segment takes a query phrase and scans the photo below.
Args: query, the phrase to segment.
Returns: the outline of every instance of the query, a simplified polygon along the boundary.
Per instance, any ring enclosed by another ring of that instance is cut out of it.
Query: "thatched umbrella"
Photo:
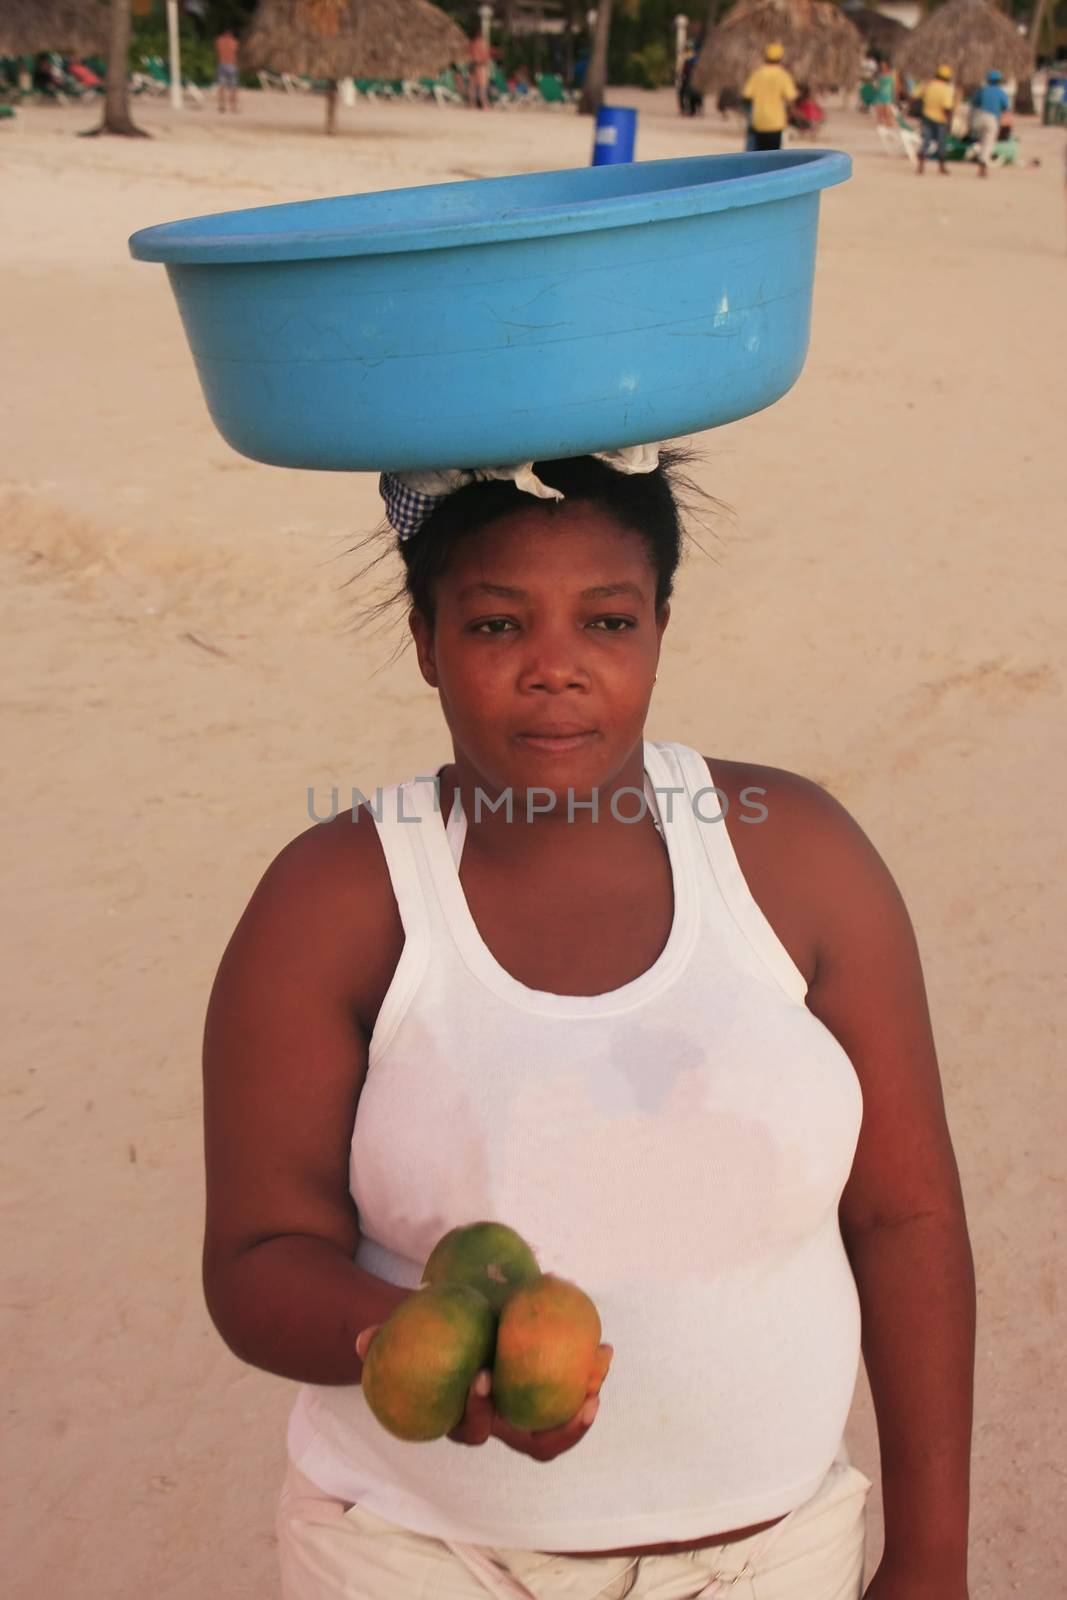
[[[865,48],[859,32],[832,0],[739,0],[708,35],[693,75],[693,87],[700,93],[715,93],[725,88],[740,89],[753,69],[763,63],[765,45],[780,41],[785,51],[783,63],[797,81],[809,84],[814,91],[852,88],[860,79]]]
[[[846,3],[842,8],[847,17],[859,31],[870,53],[878,59],[893,63],[897,52],[910,35],[910,29],[897,20],[861,4]]]
[[[1033,70],[1030,44],[1007,16],[983,0],[948,0],[911,33],[896,61],[897,68],[922,81],[934,75],[939,64],[946,63],[952,67],[958,84],[965,88],[981,84],[989,70],[996,68],[1007,78],[1028,79]]]
[[[109,7],[107,0],[0,0],[0,55],[12,57],[35,55],[43,50],[55,50],[74,56],[105,53],[108,41]]]
[[[435,74],[453,61],[466,60],[467,40],[455,22],[427,0],[262,0],[241,47],[241,62],[253,70],[265,69],[327,80],[332,85],[327,97],[327,132],[333,132],[338,82],[346,77],[396,78]]]

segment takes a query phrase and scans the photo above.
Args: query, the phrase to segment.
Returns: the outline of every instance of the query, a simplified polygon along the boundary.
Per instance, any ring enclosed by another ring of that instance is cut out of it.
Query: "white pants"
[[[866,1507],[872,1481],[850,1464],[844,1445],[816,1494],[773,1527],[743,1540],[675,1555],[580,1558],[542,1552],[459,1544],[412,1532],[322,1493],[290,1463],[277,1506],[276,1522],[283,1600],[484,1600],[486,1593],[500,1600],[691,1600],[720,1595],[732,1600],[859,1600],[863,1590]]]
[[[978,136],[978,159],[984,164],[988,164],[998,137],[1000,119],[994,113],[978,110],[975,115],[975,126]]]

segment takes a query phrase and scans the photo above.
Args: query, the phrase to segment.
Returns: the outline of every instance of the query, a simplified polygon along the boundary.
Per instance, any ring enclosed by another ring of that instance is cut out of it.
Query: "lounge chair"
[[[552,106],[564,106],[572,104],[577,97],[572,91],[567,90],[558,74],[547,73],[538,75],[536,81],[537,90],[544,104]]]
[[[170,91],[170,77],[168,65],[159,56],[142,56],[140,64],[144,71],[131,73],[130,84],[135,92],[146,92],[159,96],[168,96]],[[205,102],[205,92],[183,73],[181,82],[183,94],[198,108],[202,108]]]
[[[148,92],[165,97],[169,92],[169,76],[161,58],[153,56],[141,56],[140,61],[141,75],[146,81],[145,85]]]
[[[382,78],[358,78],[354,80],[357,92],[369,100],[392,100],[404,98],[404,80],[389,80]]]
[[[884,150],[891,155],[904,155],[911,165],[916,165],[921,140],[919,131],[907,121],[899,109],[894,108],[896,126],[890,129],[879,122],[875,124],[877,135]]]
[[[440,107],[455,104],[465,104],[464,98],[456,90],[452,74],[446,71],[436,78],[424,77],[419,80],[428,95]]]
[[[518,105],[524,97],[518,95],[512,91],[502,70],[497,63],[493,63],[490,70],[489,81],[489,94],[490,104],[497,104],[507,109],[511,109]]]

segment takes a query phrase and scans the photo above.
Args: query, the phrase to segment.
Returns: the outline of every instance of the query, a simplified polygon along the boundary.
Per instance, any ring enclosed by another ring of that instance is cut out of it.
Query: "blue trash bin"
[[[636,136],[637,113],[635,109],[601,106],[597,116],[592,162],[593,166],[633,162]]]
[[[1047,126],[1067,121],[1067,78],[1057,74],[1049,74],[1047,81],[1042,121]]]

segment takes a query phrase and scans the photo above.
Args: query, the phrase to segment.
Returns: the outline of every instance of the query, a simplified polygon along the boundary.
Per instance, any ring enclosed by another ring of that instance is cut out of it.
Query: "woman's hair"
[[[576,503],[588,504],[641,538],[656,577],[655,609],[658,614],[671,597],[686,537],[681,515],[699,503],[725,510],[683,473],[696,454],[681,447],[661,447],[659,465],[653,472],[626,474],[591,455],[534,463],[534,472],[543,483],[564,493],[563,501],[534,498],[510,480],[475,480],[441,498],[415,533],[404,540],[391,539],[404,565],[404,585],[369,611],[373,617],[403,601],[435,625],[435,588],[462,542],[508,516],[534,509],[549,517],[563,514]],[[384,551],[356,576],[360,577],[390,552]]]

